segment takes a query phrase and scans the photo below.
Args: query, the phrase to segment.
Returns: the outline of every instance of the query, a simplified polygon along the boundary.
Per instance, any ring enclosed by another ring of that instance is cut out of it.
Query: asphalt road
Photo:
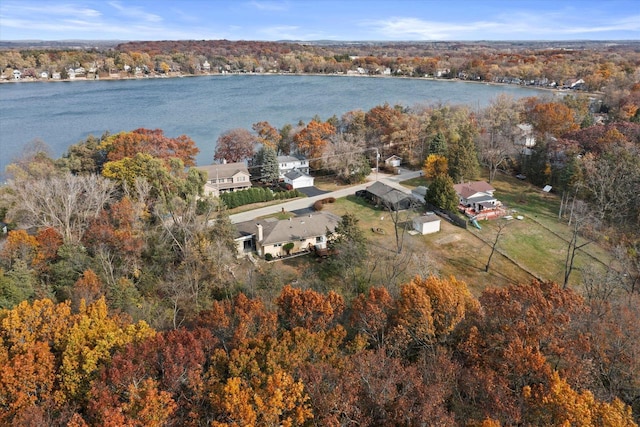
[[[421,171],[408,171],[401,168],[401,173],[397,175],[377,174],[373,173],[367,177],[368,181],[366,183],[360,184],[315,196],[293,200],[270,206],[256,209],[232,215],[229,216],[232,223],[238,223],[253,220],[256,218],[277,213],[283,210],[292,211],[310,208],[315,201],[329,197],[339,198],[354,194],[356,191],[364,189],[377,180],[406,193],[411,193],[408,189],[398,183],[402,181],[420,176]]]

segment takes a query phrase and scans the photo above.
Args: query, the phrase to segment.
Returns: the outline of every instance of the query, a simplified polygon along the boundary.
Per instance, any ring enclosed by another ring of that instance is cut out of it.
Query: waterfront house
[[[279,176],[281,180],[284,180],[287,173],[293,170],[297,170],[305,174],[309,175],[309,163],[307,159],[303,157],[285,156],[278,156],[277,160],[279,167]]]
[[[207,178],[204,190],[206,194],[218,197],[221,193],[237,191],[247,189],[251,187],[250,176],[246,164],[239,162],[234,163],[229,163],[208,165],[195,167],[195,169],[207,173]]]

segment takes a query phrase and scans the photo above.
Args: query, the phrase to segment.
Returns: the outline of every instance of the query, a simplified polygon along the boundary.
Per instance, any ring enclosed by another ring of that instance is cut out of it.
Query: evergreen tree
[[[537,144],[533,148],[530,156],[525,156],[525,165],[523,169],[529,180],[533,184],[537,186],[542,186],[548,184],[551,177],[551,166],[549,162],[547,150],[547,143],[542,139],[535,143]]]
[[[437,132],[433,139],[429,142],[429,154],[439,155],[442,156],[446,156],[447,152],[447,144],[445,136],[442,132]]]
[[[479,175],[479,164],[476,147],[473,138],[472,132],[463,132],[460,139],[455,143],[449,145],[447,160],[448,158],[449,174],[455,183],[473,179]]]
[[[274,183],[278,181],[279,177],[279,166],[276,152],[273,148],[266,147],[261,150],[263,153],[261,167],[261,173],[262,179],[267,182]]]
[[[458,197],[454,188],[454,184],[452,178],[446,175],[437,175],[429,186],[426,196],[426,201],[431,204],[446,210],[455,211],[458,205]]]

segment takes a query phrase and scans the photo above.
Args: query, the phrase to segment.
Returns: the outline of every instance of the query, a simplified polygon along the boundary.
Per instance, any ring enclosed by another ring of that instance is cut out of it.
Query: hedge
[[[263,202],[274,200],[282,200],[294,198],[302,196],[302,194],[297,190],[283,191],[274,193],[270,189],[266,188],[257,187],[244,190],[226,193],[222,193],[220,197],[227,208],[232,209],[236,207],[254,203]]]

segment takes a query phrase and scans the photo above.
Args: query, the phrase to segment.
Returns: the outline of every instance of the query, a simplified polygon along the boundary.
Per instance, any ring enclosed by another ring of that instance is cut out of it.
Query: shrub
[[[324,205],[325,204],[321,201],[323,200],[319,200],[315,202],[314,201],[313,208],[316,211],[320,211],[323,209]]]
[[[273,257],[271,253],[266,253],[264,258],[265,258],[266,261],[272,261],[273,259]]]

